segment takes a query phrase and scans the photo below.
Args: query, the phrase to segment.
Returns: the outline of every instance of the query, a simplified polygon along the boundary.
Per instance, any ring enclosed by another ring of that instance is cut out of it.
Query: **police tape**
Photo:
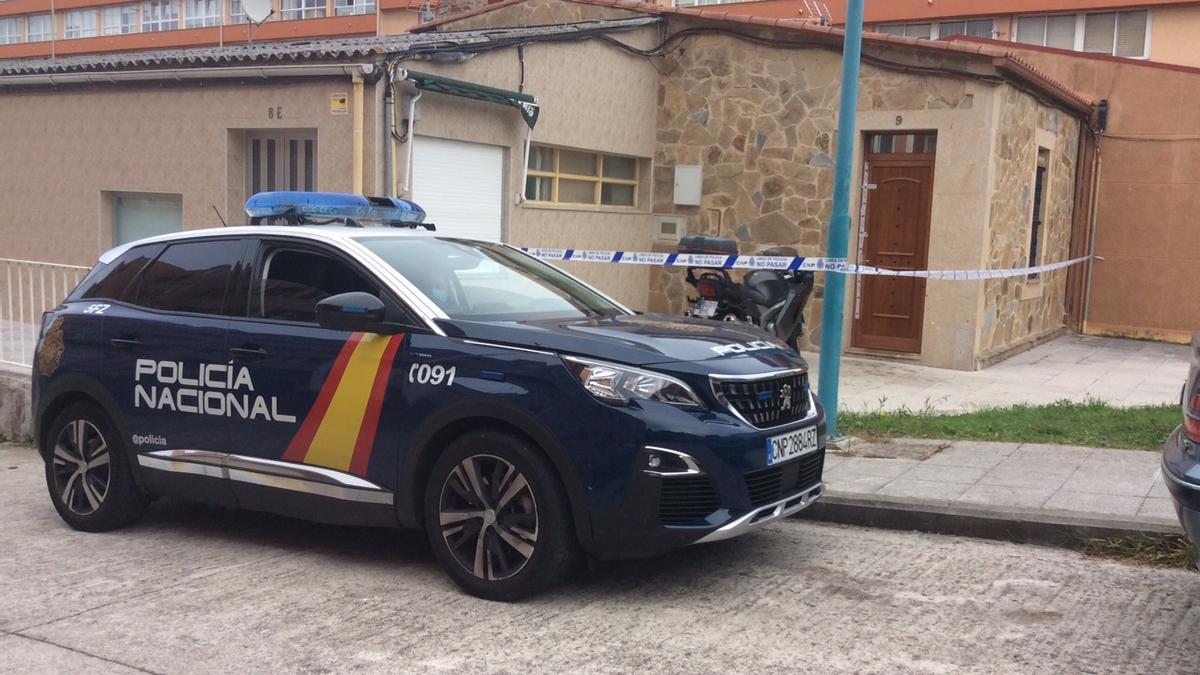
[[[898,270],[851,263],[845,259],[812,257],[733,255],[639,252],[568,249],[534,248],[525,247],[521,249],[533,257],[548,261],[561,261],[727,269],[763,269],[787,271],[808,271],[860,275],[905,277],[948,280],[982,280],[1024,276],[1062,269],[1088,260],[1093,256],[1084,256],[1060,262],[1027,267],[992,270]]]

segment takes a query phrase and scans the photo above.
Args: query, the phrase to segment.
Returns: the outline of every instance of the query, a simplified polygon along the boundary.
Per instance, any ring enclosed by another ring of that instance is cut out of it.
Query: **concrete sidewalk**
[[[848,355],[842,357],[840,409],[861,412],[910,410],[915,411],[960,412],[986,407],[1052,403],[1062,399],[1079,402],[1094,398],[1121,407],[1177,403],[1188,369],[1190,346],[1137,340],[1067,334],[981,371],[960,371],[929,367],[902,360]],[[816,386],[818,353],[804,352]]]
[[[1050,445],[914,439],[899,439],[889,442],[855,442],[844,450],[831,449],[825,467],[826,494],[816,516],[841,521],[1049,543],[1058,538],[1082,532],[1095,534],[1160,533],[1181,531],[1171,501],[1162,481],[1159,453],[1141,450],[1122,450]]]

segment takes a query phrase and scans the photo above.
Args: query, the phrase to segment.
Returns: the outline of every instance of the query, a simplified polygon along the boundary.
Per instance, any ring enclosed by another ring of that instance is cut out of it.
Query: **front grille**
[[[719,505],[717,494],[708,476],[670,476],[662,478],[659,507],[660,521],[666,525],[676,525],[689,524],[703,519],[717,509]]]
[[[778,426],[802,419],[809,413],[808,372],[801,372],[749,381],[731,380],[715,380],[714,384],[718,394],[730,408],[755,427],[764,428]]]
[[[821,479],[825,451],[822,449],[792,461],[748,472],[744,476],[752,507],[756,507],[778,501],[797,492],[805,490],[819,483]]]

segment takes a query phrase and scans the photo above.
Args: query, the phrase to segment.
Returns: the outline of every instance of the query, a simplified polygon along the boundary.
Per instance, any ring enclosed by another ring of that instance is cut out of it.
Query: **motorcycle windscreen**
[[[792,294],[776,322],[776,334],[791,344],[792,338],[803,335],[803,313],[814,286],[814,276],[812,272],[799,272],[797,276],[789,285]]]

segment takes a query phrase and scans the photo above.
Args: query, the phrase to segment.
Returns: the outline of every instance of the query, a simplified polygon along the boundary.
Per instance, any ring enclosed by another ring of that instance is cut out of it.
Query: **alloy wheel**
[[[461,566],[476,577],[490,581],[506,579],[516,574],[528,563],[534,552],[538,535],[538,518],[536,501],[526,477],[509,462],[493,455],[480,454],[467,457],[453,468],[443,483],[439,503],[439,521],[443,537],[451,554]]]
[[[111,474],[110,455],[108,445],[99,429],[87,419],[77,419],[64,425],[55,443],[53,451],[53,471],[55,488],[63,505],[77,515],[89,515],[95,513],[102,505],[109,489]]]

